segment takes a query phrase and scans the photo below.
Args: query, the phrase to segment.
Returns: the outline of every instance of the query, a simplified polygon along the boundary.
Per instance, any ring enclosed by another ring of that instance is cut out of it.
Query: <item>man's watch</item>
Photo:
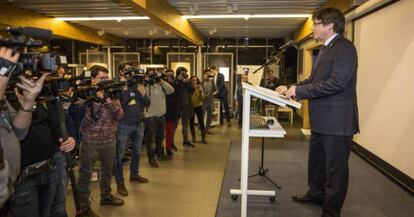
[[[20,106],[20,109],[21,111],[30,113],[34,112],[36,108],[36,104],[34,104],[31,109],[26,109],[22,107],[24,106]]]

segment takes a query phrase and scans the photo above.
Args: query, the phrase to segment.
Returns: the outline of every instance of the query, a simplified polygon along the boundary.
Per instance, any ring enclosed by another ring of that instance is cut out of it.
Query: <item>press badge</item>
[[[131,99],[128,103],[129,106],[135,105],[136,104],[136,100],[135,99]]]

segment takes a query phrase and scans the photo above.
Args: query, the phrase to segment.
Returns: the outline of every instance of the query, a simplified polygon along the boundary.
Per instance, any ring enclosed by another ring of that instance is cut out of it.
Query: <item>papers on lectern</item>
[[[259,96],[265,96],[280,102],[287,105],[300,109],[302,104],[292,99],[285,97],[287,96],[282,95],[277,92],[276,91],[265,88],[258,86],[252,85],[245,82],[242,83],[244,89],[245,88],[251,91],[252,91],[253,95],[254,95],[259,98],[263,98],[262,97]],[[262,99],[264,99],[267,100],[264,98]]]

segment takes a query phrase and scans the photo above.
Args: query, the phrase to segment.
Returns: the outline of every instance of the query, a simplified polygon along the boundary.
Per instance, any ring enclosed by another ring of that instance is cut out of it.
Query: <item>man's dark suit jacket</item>
[[[358,113],[356,91],[357,69],[357,54],[353,43],[348,40],[341,35],[337,35],[329,44],[313,68],[311,76],[307,79],[299,83],[296,89],[296,95],[297,99],[309,99],[309,109],[310,125],[312,132],[328,135],[343,136],[350,136],[359,132]]]
[[[219,94],[219,98],[222,99],[226,98],[228,96],[228,92],[227,88],[225,84],[224,75],[220,73],[217,73],[216,89],[218,90]]]

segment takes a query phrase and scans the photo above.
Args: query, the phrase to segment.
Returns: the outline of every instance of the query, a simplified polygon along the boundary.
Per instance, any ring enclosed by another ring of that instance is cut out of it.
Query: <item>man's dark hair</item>
[[[315,20],[321,20],[321,21],[323,25],[327,25],[331,23],[333,23],[333,31],[339,34],[343,34],[344,33],[345,25],[345,17],[343,13],[339,10],[335,8],[329,7],[327,8],[323,8],[318,10],[313,13],[312,19]]]
[[[174,71],[171,69],[166,69],[164,73],[172,72],[174,75]]]
[[[180,76],[179,75],[184,73],[184,74],[188,72],[188,70],[184,67],[178,67],[176,70],[176,77]]]
[[[103,72],[108,74],[109,72],[107,68],[99,65],[93,65],[90,69],[92,79],[93,78],[94,78],[98,75],[99,71]]]
[[[118,72],[120,72],[120,73],[127,68],[127,64],[123,62],[124,63],[120,63],[118,66]]]
[[[212,70],[217,70],[217,67],[213,65],[209,68]]]

